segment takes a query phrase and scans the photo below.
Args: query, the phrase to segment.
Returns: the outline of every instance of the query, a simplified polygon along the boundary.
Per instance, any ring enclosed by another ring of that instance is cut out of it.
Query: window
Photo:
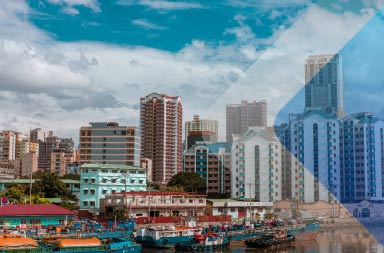
[[[83,201],[83,206],[88,206],[88,201]]]
[[[84,190],[83,191],[84,194],[88,194],[88,190],[86,189]]]

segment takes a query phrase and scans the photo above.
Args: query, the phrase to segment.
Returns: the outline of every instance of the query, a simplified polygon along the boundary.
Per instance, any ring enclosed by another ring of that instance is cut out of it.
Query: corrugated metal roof
[[[42,216],[65,215],[74,215],[74,212],[71,211],[59,206],[52,204],[36,204],[28,205],[18,204],[14,204],[16,205],[11,205],[1,206],[0,209],[0,216]]]

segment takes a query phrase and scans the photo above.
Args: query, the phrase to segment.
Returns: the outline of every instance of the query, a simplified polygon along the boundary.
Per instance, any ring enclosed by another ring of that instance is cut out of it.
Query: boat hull
[[[135,239],[136,243],[140,243],[143,247],[158,248],[171,248],[175,247],[176,244],[181,244],[190,242],[195,238],[192,236],[185,236],[167,237],[163,237],[157,240],[154,240],[154,239],[150,237],[145,236],[143,237],[136,237]]]

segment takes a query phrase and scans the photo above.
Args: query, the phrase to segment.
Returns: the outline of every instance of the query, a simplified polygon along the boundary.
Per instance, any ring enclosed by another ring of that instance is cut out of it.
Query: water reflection
[[[383,253],[383,247],[379,244],[376,241],[368,232],[361,227],[357,226],[346,226],[341,228],[336,228],[318,231],[319,232],[315,241],[297,242],[292,246],[284,248],[274,249],[276,248],[260,249],[247,249],[243,243],[239,242],[232,243],[230,249],[221,251],[213,251],[219,253],[264,253],[268,252],[283,253]],[[165,250],[143,249],[142,253],[173,253],[175,250]],[[381,234],[384,234],[384,227],[378,225],[377,229],[380,230]]]

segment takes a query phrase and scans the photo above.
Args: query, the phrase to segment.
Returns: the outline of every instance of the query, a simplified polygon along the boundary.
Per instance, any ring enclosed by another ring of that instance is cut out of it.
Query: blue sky
[[[269,125],[273,124],[275,116],[303,86],[303,65],[305,57],[310,54],[346,51],[344,62],[352,74],[346,85],[357,89],[347,89],[348,95],[357,99],[349,101],[353,107],[362,96],[354,96],[364,84],[371,85],[365,94],[370,103],[358,108],[380,110],[380,94],[377,90],[381,83],[380,68],[371,68],[370,64],[383,58],[375,57],[381,41],[375,33],[378,28],[373,28],[360,37],[355,35],[365,26],[381,6],[379,0],[364,0],[360,1],[344,0],[337,1],[277,0],[242,1],[238,0],[210,1],[124,0],[25,0],[2,1],[0,9],[0,106],[5,109],[0,111],[0,125],[2,129],[13,129],[25,132],[37,127],[55,131],[57,135],[77,138],[79,127],[91,121],[115,121],[130,125],[139,125],[139,98],[153,92],[158,92],[182,96],[184,104],[184,120],[191,120],[193,113],[220,120],[219,132],[224,136],[225,103],[238,103],[241,99],[256,100],[267,99],[269,106]],[[365,50],[357,50],[364,44],[370,53],[360,57]],[[366,39],[375,37],[374,42],[367,43]],[[361,66],[370,71],[369,76]],[[378,20],[376,26],[381,27]]]

